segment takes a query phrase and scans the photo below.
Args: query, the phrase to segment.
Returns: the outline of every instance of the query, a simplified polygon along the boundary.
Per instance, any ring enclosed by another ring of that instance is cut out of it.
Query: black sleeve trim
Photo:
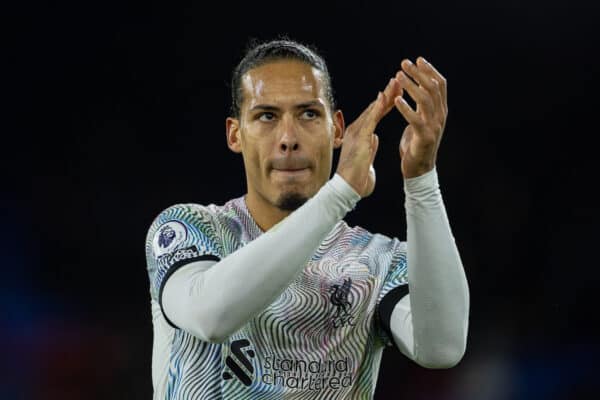
[[[159,303],[161,311],[167,323],[175,329],[179,329],[165,314],[162,302],[162,298],[163,290],[167,281],[171,275],[179,269],[194,262],[201,261],[214,261],[219,262],[220,258],[216,256],[212,255],[203,255],[201,256],[195,257],[182,260],[175,262],[169,269],[165,275],[161,283],[159,291]]]
[[[382,328],[389,338],[393,338],[390,325],[392,313],[397,303],[405,296],[409,294],[409,288],[408,283],[404,285],[400,286],[393,289],[385,295],[379,304],[378,310],[380,323]]]

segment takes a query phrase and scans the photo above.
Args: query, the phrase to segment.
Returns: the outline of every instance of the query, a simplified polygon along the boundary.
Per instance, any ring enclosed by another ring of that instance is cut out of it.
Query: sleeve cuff
[[[332,189],[343,198],[345,202],[349,207],[349,209],[353,209],[358,201],[361,199],[360,195],[353,189],[351,185],[346,182],[337,172],[329,182]]]
[[[405,193],[410,194],[418,194],[425,191],[435,190],[439,188],[439,184],[437,172],[435,165],[434,168],[426,173],[416,177],[404,179],[404,187]]]
[[[178,270],[183,267],[197,261],[211,261],[218,262],[222,259],[213,255],[207,254],[203,255],[189,259],[182,260],[175,263],[171,266],[163,278],[160,286],[158,300],[162,314],[169,325],[176,329],[179,329],[167,316],[164,310],[162,299],[163,295],[163,291],[166,283],[169,278]]]
[[[391,320],[392,314],[396,305],[404,297],[409,294],[409,288],[408,284],[405,284],[394,288],[383,297],[379,304],[378,311],[379,315],[380,325],[382,329],[389,338],[394,338],[391,330]]]

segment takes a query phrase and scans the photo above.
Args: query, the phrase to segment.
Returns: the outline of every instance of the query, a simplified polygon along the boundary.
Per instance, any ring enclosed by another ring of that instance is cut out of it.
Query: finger
[[[391,78],[383,92],[384,111],[383,111],[385,116],[394,106],[394,100],[396,96],[400,96],[404,93],[402,87],[396,78],[396,77]]]
[[[377,102],[377,100],[379,97],[379,92],[378,95],[377,99],[371,102],[367,107],[359,116],[357,119],[357,120],[364,119],[372,112],[372,110]]]
[[[435,85],[435,90],[431,91],[434,104],[434,113],[435,113],[433,121],[440,123],[443,131],[448,112],[447,102],[443,94],[444,89],[441,86],[440,80],[443,80],[445,85],[445,78],[438,73],[423,57],[419,57],[416,63],[418,68],[430,77],[431,82]]]
[[[417,58],[417,64],[426,71],[428,71],[430,76],[437,81],[438,81],[444,106],[447,107],[447,83],[445,77],[430,63],[422,57]]]
[[[416,82],[420,86],[424,88],[429,92],[435,90],[435,88],[431,82],[431,78],[425,71],[414,64],[410,60],[404,59],[401,64],[402,70]]]
[[[423,123],[422,117],[414,110],[410,106],[403,97],[399,96],[395,98],[395,103],[396,107],[404,117],[409,124],[417,126],[421,126]]]
[[[345,135],[350,136],[362,137],[369,140],[378,120],[376,116],[378,112],[378,108],[381,108],[382,94],[378,92],[377,98],[369,104],[365,110],[346,128]]]
[[[444,102],[442,98],[441,90],[439,82],[435,79],[431,78],[432,83],[436,88],[431,94],[433,98],[434,107],[434,111],[437,120],[441,120],[445,119],[445,116],[447,112]]]
[[[373,107],[370,111],[370,116],[375,119],[373,120],[376,124],[393,108],[394,104],[394,97],[402,92],[401,86],[397,80],[393,76],[388,82],[386,86],[383,91],[378,94],[378,97]],[[381,104],[377,104],[380,100]]]
[[[427,118],[433,115],[433,105],[431,95],[424,89],[420,87],[407,76],[404,71],[399,71],[397,78],[402,87],[406,89],[408,93],[413,99],[417,105],[417,113],[422,111],[426,114]]]
[[[372,107],[366,115],[362,131],[366,134],[372,134],[375,128],[381,119],[385,114],[385,98],[383,93],[379,91],[377,98],[374,102]]]
[[[370,106],[365,110],[364,114],[369,115],[373,112],[377,102],[380,100],[379,95],[381,94],[383,98],[382,99],[383,105],[382,114],[375,116],[380,119],[389,112],[394,105],[394,98],[399,95],[402,95],[403,91],[401,86],[396,77],[391,77],[383,91],[379,92],[376,100],[370,104]]]
[[[394,106],[394,99],[396,95],[402,95],[403,91],[401,86],[395,77],[390,79],[383,92],[378,92],[377,98],[372,102],[369,105],[353,123],[362,127],[359,131],[366,135],[371,134],[379,122]]]
[[[372,137],[371,148],[371,154],[370,165],[373,166],[376,155],[378,148],[379,143],[379,139],[377,134],[373,133]]]
[[[370,110],[370,112],[376,112],[376,114],[372,115],[375,119],[377,124],[394,106],[394,98],[399,95],[402,95],[403,91],[401,86],[396,77],[392,77],[384,89],[381,93],[381,99],[377,99],[382,101],[381,108],[377,108],[379,105],[374,105],[373,109]]]
[[[420,71],[421,79],[423,79],[423,82],[427,82],[427,89],[428,93],[432,96],[433,101],[434,111],[438,119],[443,119],[446,112],[445,102],[444,102],[442,97],[440,85],[437,74],[431,69],[430,69],[425,61],[422,57],[418,57],[416,64],[416,68]]]
[[[379,99],[380,94],[379,92],[376,100],[372,101],[352,123],[352,124],[348,127],[353,126],[357,127],[363,125],[365,121],[369,118],[378,100],[377,99]],[[355,132],[357,133],[360,131],[358,130]]]

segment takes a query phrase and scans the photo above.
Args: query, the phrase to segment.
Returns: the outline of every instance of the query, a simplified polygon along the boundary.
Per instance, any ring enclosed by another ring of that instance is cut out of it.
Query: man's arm
[[[402,353],[424,367],[433,368],[448,368],[458,364],[465,352],[468,327],[469,303],[469,292],[466,278],[458,251],[453,238],[439,188],[436,169],[421,176],[405,180],[404,190],[406,195],[408,284],[410,294],[405,296],[396,304],[391,314],[383,317],[390,320],[385,325],[389,326],[395,343]]]
[[[335,175],[319,192],[286,218],[258,238],[219,261],[197,261],[181,267],[163,281],[160,299],[166,317],[176,326],[205,341],[221,342],[269,305],[282,292],[304,267],[328,233],[355,205],[360,197],[339,175]]]
[[[467,281],[448,221],[437,179],[435,164],[448,113],[447,90],[446,79],[429,63],[420,56],[415,65],[407,59],[401,63],[402,69],[395,75],[400,87],[400,95],[394,98],[395,105],[408,123],[400,141],[401,169],[405,179],[407,238],[408,275],[410,296],[398,303],[392,314],[391,326],[396,342],[405,342],[407,351],[417,363],[429,367],[448,367],[457,363],[463,356],[466,346],[469,309],[469,295]],[[413,110],[401,95],[404,89],[418,106]],[[412,328],[412,333],[402,329],[402,321],[406,322],[405,326]]]
[[[373,132],[378,122],[394,105],[384,103],[385,93],[391,93],[394,81],[392,79],[384,90],[344,132],[343,144],[335,176],[309,201],[263,235],[217,263],[209,261],[200,261],[183,266],[163,281],[160,299],[166,317],[177,326],[206,341],[220,342],[237,330],[270,304],[289,284],[302,269],[330,230],[356,203],[360,198],[368,196],[374,188],[375,176],[372,166],[378,146],[378,138]]]
[[[405,182],[407,225],[407,249],[408,277],[410,293],[395,305],[390,320],[390,328],[396,344],[408,356],[425,367],[450,367],[460,360],[465,350],[468,325],[469,301],[468,286],[460,258],[453,238],[437,181],[436,158],[448,114],[446,80],[434,67],[420,57],[416,64],[404,59],[395,78],[397,85],[386,98],[388,102],[392,100],[408,123],[400,142],[401,167]],[[413,110],[402,96],[405,90],[418,106]]]

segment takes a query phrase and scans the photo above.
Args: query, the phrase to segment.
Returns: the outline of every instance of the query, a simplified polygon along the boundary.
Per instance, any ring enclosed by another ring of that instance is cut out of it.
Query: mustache
[[[287,170],[297,170],[311,167],[312,163],[310,159],[302,156],[296,156],[292,157],[287,157],[272,159],[269,164],[270,169]]]

